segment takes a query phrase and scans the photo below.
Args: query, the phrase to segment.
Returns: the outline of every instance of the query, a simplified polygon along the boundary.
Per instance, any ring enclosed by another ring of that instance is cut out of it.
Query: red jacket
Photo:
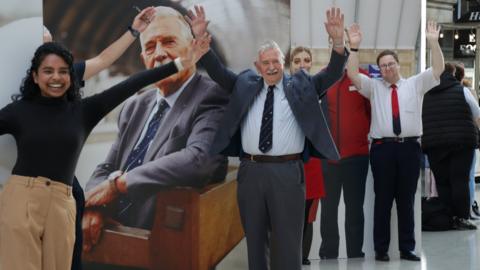
[[[370,127],[371,112],[369,101],[356,91],[349,91],[356,88],[345,73],[342,78],[328,90],[326,97],[322,99],[322,109],[329,108],[326,112],[331,133],[342,159],[349,157],[361,155],[368,155],[369,149],[368,135]],[[365,71],[361,70],[361,72],[368,75]]]
[[[324,183],[321,163],[320,159],[311,157],[308,162],[304,164],[306,192],[306,200],[321,198],[325,196]]]

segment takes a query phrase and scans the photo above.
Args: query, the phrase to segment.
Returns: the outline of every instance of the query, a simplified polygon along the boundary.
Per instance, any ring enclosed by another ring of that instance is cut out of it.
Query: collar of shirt
[[[405,81],[406,80],[402,77],[400,77],[400,79],[395,83],[394,83],[397,87],[397,91]],[[388,89],[390,89],[392,84],[388,82],[383,79],[381,80],[383,85]]]
[[[274,91],[276,89],[283,89],[283,76],[282,78],[279,82],[278,81],[275,85]],[[265,81],[266,80],[263,80],[264,84],[264,85],[263,89],[266,90],[267,90],[269,86]]]
[[[158,105],[161,100],[161,99],[165,99],[170,108],[174,108],[173,107],[176,101],[180,95],[193,78],[195,74],[195,73],[189,77],[185,83],[183,83],[181,87],[176,91],[172,94],[166,97],[164,97],[161,91],[157,91],[156,100]]]

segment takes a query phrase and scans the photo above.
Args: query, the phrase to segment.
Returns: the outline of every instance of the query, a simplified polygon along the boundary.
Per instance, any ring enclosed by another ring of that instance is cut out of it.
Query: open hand
[[[190,9],[185,17],[186,20],[190,25],[195,38],[203,37],[207,31],[207,29],[209,22],[206,18],[205,12],[203,6],[197,5],[194,6],[195,12],[191,10]]]
[[[428,21],[427,23],[426,34],[426,38],[428,41],[429,42],[433,42],[438,41],[440,30],[440,28],[435,21]]]
[[[135,17],[133,22],[132,24],[132,28],[140,32],[141,33],[147,28],[151,21],[155,18],[155,12],[156,14],[155,7],[151,6],[144,9]]]
[[[326,15],[327,20],[325,23],[325,27],[327,32],[329,36],[333,40],[334,44],[343,44],[344,32],[344,15],[341,11],[340,8],[336,8],[332,7],[331,9],[327,10]]]
[[[350,48],[358,48],[362,40],[362,33],[358,24],[354,23],[349,28],[347,33],[348,35],[349,44]]]

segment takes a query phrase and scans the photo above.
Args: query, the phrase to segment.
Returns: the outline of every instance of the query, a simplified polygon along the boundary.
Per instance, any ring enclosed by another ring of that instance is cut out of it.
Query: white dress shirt
[[[264,84],[264,86],[260,92],[256,97],[243,121],[241,125],[241,139],[244,152],[253,155],[263,155],[276,156],[300,153],[304,150],[305,136],[294,116],[284,92],[283,85],[283,79],[275,85],[274,92],[273,119],[272,148],[264,154],[259,149],[259,141],[261,124],[263,113],[264,105],[268,88],[268,85]]]
[[[401,127],[401,132],[398,137],[422,136],[422,106],[425,93],[440,83],[434,76],[431,68],[422,72],[406,79],[402,78],[396,82],[399,106]],[[361,89],[358,90],[361,94],[370,100],[372,110],[371,114],[372,116],[370,132],[370,138],[397,137],[393,131],[391,97],[391,85],[385,81],[371,78],[363,74],[359,74],[361,81]]]

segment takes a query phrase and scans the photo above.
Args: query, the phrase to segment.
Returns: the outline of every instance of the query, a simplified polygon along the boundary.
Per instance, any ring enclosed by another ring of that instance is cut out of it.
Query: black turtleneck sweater
[[[70,185],[72,184],[75,168],[82,148],[88,136],[93,128],[106,114],[143,87],[176,73],[177,69],[173,61],[166,65],[153,69],[140,72],[101,93],[76,101],[67,101],[65,97],[59,98],[49,98],[38,95],[32,99],[15,101],[0,110],[0,135],[11,134],[16,139],[18,156],[12,174],[35,177],[41,176]]]

